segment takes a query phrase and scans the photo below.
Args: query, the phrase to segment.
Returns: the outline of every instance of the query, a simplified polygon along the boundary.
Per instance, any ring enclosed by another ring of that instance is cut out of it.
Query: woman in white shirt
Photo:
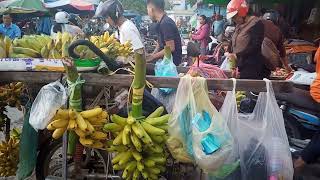
[[[144,46],[139,32],[137,28],[133,22],[125,18],[123,15],[124,12],[122,4],[117,0],[109,0],[105,2],[101,2],[97,8],[95,15],[95,17],[105,18],[107,23],[112,26],[118,28],[118,36],[121,44],[123,44],[128,41],[131,41],[133,48],[134,51],[139,52],[144,52]]]

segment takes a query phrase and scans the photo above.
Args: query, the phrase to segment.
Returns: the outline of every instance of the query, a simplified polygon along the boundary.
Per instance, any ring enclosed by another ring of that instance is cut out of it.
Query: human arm
[[[147,57],[147,62],[151,62],[155,60],[163,58],[165,53],[164,49],[156,53],[152,54]],[[170,47],[171,52],[174,52],[175,50],[175,44],[174,40],[169,40],[171,41],[166,41],[165,44],[166,46]]]

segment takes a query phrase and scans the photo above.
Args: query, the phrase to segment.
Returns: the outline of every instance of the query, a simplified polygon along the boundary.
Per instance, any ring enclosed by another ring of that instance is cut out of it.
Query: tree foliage
[[[147,13],[146,2],[145,0],[120,0],[120,1],[123,5],[125,10],[133,10],[143,14],[146,14]]]

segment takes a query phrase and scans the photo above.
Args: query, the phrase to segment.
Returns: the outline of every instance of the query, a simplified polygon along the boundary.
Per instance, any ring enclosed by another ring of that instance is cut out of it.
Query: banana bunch
[[[77,39],[77,37],[74,37],[70,34],[66,32],[63,33],[59,32],[58,32],[55,39],[51,39],[41,48],[40,53],[42,58],[56,59],[60,59],[64,58],[69,57],[68,50],[69,47],[71,43]]]
[[[10,38],[8,37],[1,37],[0,40],[0,58],[4,58],[8,57],[11,52],[12,54],[12,42]]]
[[[13,128],[10,133],[10,137],[14,139],[18,139],[19,140],[21,136],[21,130],[17,128]]]
[[[63,135],[66,130],[70,130],[74,131],[79,136],[79,140],[81,144],[85,146],[99,149],[103,149],[104,145],[103,141],[107,140],[107,134],[102,131],[103,126],[106,122],[108,118],[108,113],[100,108],[94,108],[94,109],[83,111],[79,113],[72,109],[59,109],[51,122],[47,127],[47,129],[53,131],[52,137],[55,139],[59,139]]]
[[[13,42],[13,45],[11,53],[9,53],[8,57],[13,58],[40,58],[41,56],[41,49],[48,44],[51,40],[50,36],[42,35],[26,35],[19,39],[15,39]]]
[[[103,35],[99,36],[92,36],[90,37],[90,41],[94,43],[100,50],[110,58],[113,59],[117,58],[119,56],[127,57],[130,56],[133,50],[132,47],[131,42],[127,42],[123,44],[119,44],[121,43],[115,38],[114,34],[110,35],[109,36],[109,32],[105,32]]]
[[[245,97],[246,99],[246,93],[243,91],[237,91],[236,94],[236,100],[238,108],[240,107],[240,103],[242,99],[243,100]]]
[[[18,108],[21,112],[22,108],[21,107],[20,97],[24,89],[24,86],[22,82],[18,82],[16,83],[12,83],[1,86],[0,87],[0,106],[3,107],[8,105],[9,106]]]
[[[13,176],[16,174],[18,162],[19,162],[19,140],[15,138],[10,138],[9,141],[3,141],[0,145],[0,176],[4,177]]]
[[[145,119],[136,119],[129,115],[129,118],[123,118],[117,115],[112,115],[111,118],[112,123],[108,123],[104,125],[104,130],[112,133],[114,137],[113,141],[108,142],[109,147],[107,149],[108,151],[117,153],[115,157],[112,161],[114,170],[123,170],[122,179],[137,179],[141,176],[145,179],[157,179],[160,173],[165,171],[165,167],[167,155],[165,149],[165,142],[167,138],[167,130],[168,126],[167,124],[170,116],[168,114],[161,116],[164,111],[164,107],[159,107]]]

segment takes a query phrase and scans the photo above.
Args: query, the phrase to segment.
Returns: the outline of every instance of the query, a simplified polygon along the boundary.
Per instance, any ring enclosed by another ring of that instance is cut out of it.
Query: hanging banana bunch
[[[107,121],[108,117],[108,113],[100,108],[94,108],[94,109],[83,111],[79,113],[72,109],[59,109],[48,126],[47,127],[48,130],[53,131],[52,137],[55,139],[60,139],[66,130],[76,131],[74,132],[79,136],[79,140],[82,145],[93,148],[102,149],[105,147],[104,141],[107,139],[107,134],[102,131],[103,126]]]
[[[148,118],[138,120],[130,115],[128,118],[123,118],[117,115],[111,115],[111,121],[113,122],[104,125],[104,131],[110,132],[114,135],[114,139],[108,143],[109,147],[106,149],[111,152],[115,152],[116,154],[112,161],[114,170],[123,170],[122,178],[127,179],[133,179],[135,180],[142,176],[145,179],[158,179],[158,174],[165,172],[166,159],[168,155],[165,151],[165,144],[167,137],[168,121],[170,116],[168,114],[161,116],[164,111],[164,107],[160,107],[147,117]]]

